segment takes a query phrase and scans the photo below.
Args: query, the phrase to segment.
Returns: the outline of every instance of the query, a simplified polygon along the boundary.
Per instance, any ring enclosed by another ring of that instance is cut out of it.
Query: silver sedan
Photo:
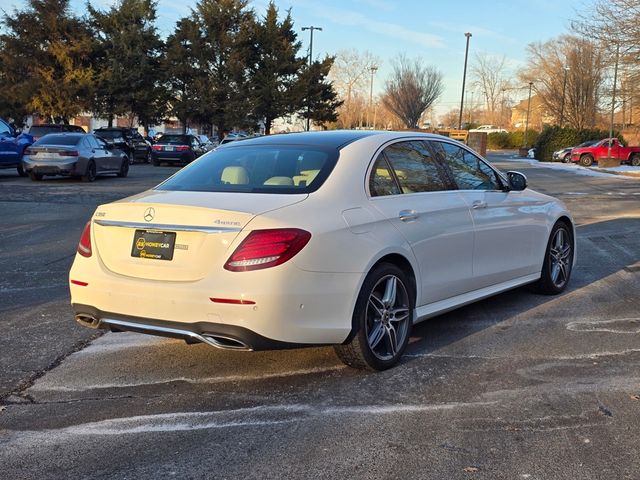
[[[33,181],[39,181],[46,175],[52,176],[56,175],[81,177],[83,181],[93,182],[99,174],[111,173],[121,177],[126,177],[129,169],[129,160],[126,154],[110,145],[96,135],[79,133],[55,133],[44,136],[26,150],[23,159],[23,167]]]

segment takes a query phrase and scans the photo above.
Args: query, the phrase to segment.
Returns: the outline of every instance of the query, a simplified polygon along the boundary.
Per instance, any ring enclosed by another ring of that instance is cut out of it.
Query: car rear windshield
[[[156,188],[158,190],[217,192],[271,193],[284,194],[308,193],[317,190],[324,182],[335,165],[339,151],[318,146],[266,146],[262,145],[252,146],[247,145],[222,148],[206,154],[186,168],[180,171]]]
[[[44,136],[37,141],[32,145],[36,146],[53,145],[71,146],[76,145],[81,138],[77,135],[70,136],[66,135],[54,134],[50,134]]]
[[[162,144],[177,145],[190,145],[190,138],[185,135],[163,135],[158,143]]]
[[[32,126],[29,130],[29,134],[33,136],[38,136],[40,137],[53,132],[62,132],[62,126]]]
[[[98,130],[93,132],[100,137],[107,139],[123,138],[124,135],[122,131],[118,130],[108,130],[104,131],[102,130]]]

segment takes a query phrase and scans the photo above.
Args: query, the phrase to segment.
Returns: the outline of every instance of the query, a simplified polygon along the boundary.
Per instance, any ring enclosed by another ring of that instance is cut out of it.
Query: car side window
[[[95,135],[93,138],[94,140],[97,144],[98,148],[105,149],[109,148],[107,142],[103,139],[99,137],[95,137]]]
[[[92,149],[100,148],[95,136],[93,135],[88,135],[85,139],[86,141]]]
[[[427,192],[447,190],[446,182],[441,170],[440,166],[425,143],[420,141],[409,141],[396,143],[384,149],[384,153],[399,183],[403,193]]]
[[[442,158],[451,171],[454,180],[460,190],[501,190],[501,185],[498,179],[496,172],[478,157],[465,149],[448,142],[432,142],[435,149]]]
[[[11,136],[12,132],[10,126],[4,123],[5,122],[0,121],[0,136]]]
[[[378,196],[397,195],[401,193],[401,190],[392,174],[385,157],[381,154],[375,162],[369,177],[369,188],[371,196]]]

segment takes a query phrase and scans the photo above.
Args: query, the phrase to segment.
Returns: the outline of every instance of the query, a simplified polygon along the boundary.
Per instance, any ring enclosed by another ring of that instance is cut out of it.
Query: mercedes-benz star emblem
[[[144,213],[144,219],[146,222],[150,222],[154,219],[155,213],[155,211],[153,207],[150,207],[146,209]]]

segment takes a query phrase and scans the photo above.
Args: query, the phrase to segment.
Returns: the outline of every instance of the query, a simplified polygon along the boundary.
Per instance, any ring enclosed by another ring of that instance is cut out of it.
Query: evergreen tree
[[[178,118],[182,124],[185,132],[192,121],[199,121],[209,116],[203,99],[208,87],[208,79],[206,73],[198,67],[200,63],[199,59],[203,41],[197,21],[193,16],[189,18],[183,18],[178,21],[174,33],[168,37],[166,47],[166,54],[164,58],[162,69],[165,73],[165,79],[169,93],[168,105],[170,114]]]
[[[300,113],[303,118],[308,118],[312,121],[322,126],[326,123],[337,121],[337,110],[344,102],[339,100],[331,82],[328,79],[329,72],[334,62],[334,57],[327,56],[323,61],[314,61],[309,67],[304,69],[299,78],[297,87],[298,97],[300,100]]]
[[[253,11],[247,8],[248,0],[200,0],[193,15],[202,35],[198,61],[194,67],[202,70],[206,75],[207,79],[202,98],[204,109],[203,116],[207,117],[209,122],[217,126],[219,139],[223,138],[225,131],[236,126],[246,126],[251,124],[250,111],[251,102],[247,93],[248,76],[247,61],[251,53],[252,34],[255,15]]]
[[[162,117],[165,110],[166,98],[162,87],[160,65],[164,46],[155,26],[157,3],[153,0],[121,0],[105,12],[96,9],[87,3],[90,24],[95,36],[94,55],[97,88],[93,107],[94,113],[107,117],[111,126],[114,116],[126,114],[137,117],[139,123],[148,129],[149,125],[157,123]]]
[[[265,133],[270,134],[271,126],[274,119],[293,113],[299,108],[299,99],[296,95],[296,87],[298,75],[305,65],[305,59],[296,57],[301,45],[293,28],[293,21],[289,11],[282,21],[278,22],[278,10],[273,2],[270,2],[264,20],[255,23],[254,43],[251,70],[251,97],[253,104],[253,112],[256,118],[264,119]]]
[[[20,114],[35,112],[52,121],[66,121],[87,108],[93,83],[93,73],[90,63],[90,34],[82,21],[69,12],[69,0],[28,0],[25,10],[16,10],[11,14],[5,14],[1,21],[3,32],[0,36],[0,67],[2,71],[0,78],[3,99],[0,103],[5,108]]]

